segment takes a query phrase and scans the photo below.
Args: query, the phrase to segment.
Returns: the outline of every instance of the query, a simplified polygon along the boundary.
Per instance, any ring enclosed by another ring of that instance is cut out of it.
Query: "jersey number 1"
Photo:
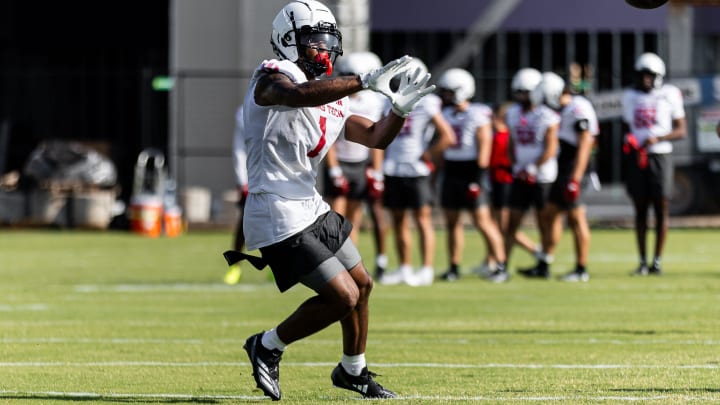
[[[321,132],[321,136],[319,140],[317,145],[310,151],[307,154],[308,157],[313,158],[317,156],[326,144],[326,124],[327,118],[324,116],[319,116],[319,124]]]

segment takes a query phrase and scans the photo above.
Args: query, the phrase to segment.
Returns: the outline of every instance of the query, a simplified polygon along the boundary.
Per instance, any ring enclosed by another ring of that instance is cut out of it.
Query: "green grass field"
[[[662,277],[640,278],[628,276],[637,263],[632,233],[626,230],[594,230],[590,265],[591,281],[584,284],[525,280],[514,276],[508,284],[494,285],[468,273],[456,283],[437,282],[432,287],[376,286],[371,304],[371,325],[367,358],[380,383],[398,392],[406,403],[449,403],[453,402],[594,404],[601,403],[720,403],[720,231],[671,230]],[[248,335],[274,326],[311,293],[301,286],[279,294],[265,274],[245,266],[241,284],[226,287],[221,281],[226,268],[220,253],[230,245],[230,232],[191,233],[175,239],[147,239],[127,233],[1,230],[0,239],[0,403],[60,403],[72,401],[122,403],[239,403],[267,401],[255,386],[242,344]],[[281,365],[284,404],[334,403],[358,400],[358,395],[331,387],[329,374],[341,357],[340,326],[334,326],[288,348]],[[468,231],[464,271],[478,264],[484,251],[476,232]],[[552,270],[558,275],[573,266],[570,235],[565,235]],[[444,234],[438,233],[437,274],[445,269]],[[530,256],[516,249],[511,268],[532,264]],[[366,260],[372,257],[368,235],[363,233],[360,246]]]

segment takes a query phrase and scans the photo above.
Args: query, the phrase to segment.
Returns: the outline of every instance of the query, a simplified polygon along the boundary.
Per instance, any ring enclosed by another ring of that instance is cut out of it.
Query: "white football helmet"
[[[378,68],[382,67],[382,63],[379,57],[375,54],[371,52],[355,52],[341,57],[338,60],[335,67],[336,72],[341,75],[360,75],[371,71]]]
[[[453,68],[444,72],[438,80],[437,85],[439,89],[451,91],[454,95],[453,102],[457,105],[471,99],[475,94],[475,79],[468,71],[458,68]]]
[[[560,99],[564,91],[565,83],[563,79],[558,75],[552,72],[543,72],[541,82],[530,92],[530,100],[533,105],[539,105],[544,103],[550,107],[557,110],[561,108]]]
[[[661,88],[666,71],[665,63],[659,56],[653,53],[644,53],[639,56],[635,63],[635,72],[648,72],[655,75],[654,88]]]
[[[539,84],[542,79],[542,74],[537,70],[533,68],[523,68],[518,71],[513,77],[511,84],[511,90],[514,92],[521,91],[525,91],[530,92]]]
[[[273,50],[279,58],[289,60],[296,63],[315,76],[332,72],[332,65],[337,57],[342,54],[342,36],[337,27],[336,19],[328,7],[315,0],[296,0],[283,7],[274,19],[271,40]],[[305,48],[312,48],[327,52],[318,55],[328,55],[311,60],[305,57]]]

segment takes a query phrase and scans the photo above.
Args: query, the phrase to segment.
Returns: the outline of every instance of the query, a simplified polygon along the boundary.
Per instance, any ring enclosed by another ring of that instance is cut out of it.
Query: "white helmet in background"
[[[471,99],[475,94],[475,79],[468,71],[458,68],[453,68],[444,72],[439,79],[437,83],[438,88],[442,90],[447,90],[453,92],[453,101],[456,105]]]
[[[635,63],[635,71],[639,73],[643,72],[647,72],[656,76],[653,84],[653,87],[657,89],[661,87],[663,82],[663,79],[666,73],[666,69],[665,64],[659,56],[653,53],[644,53],[639,56]]]
[[[358,75],[366,73],[378,68],[382,67],[382,63],[379,57],[375,54],[371,52],[355,52],[343,56],[339,58],[335,66],[336,72],[341,75]]]
[[[533,68],[523,68],[518,71],[513,77],[511,84],[511,90],[514,92],[521,91],[525,91],[530,92],[539,84],[542,79],[542,74],[537,70]]]
[[[558,75],[552,72],[543,72],[540,83],[530,92],[530,100],[533,105],[539,105],[544,103],[550,107],[557,110],[561,108],[560,99],[563,93],[565,86],[564,80]]]
[[[273,28],[271,36],[271,42],[274,52],[279,58],[289,60],[296,63],[315,76],[332,72],[332,66],[337,56],[342,55],[342,36],[337,27],[336,19],[328,7],[315,0],[297,0],[288,4],[278,13],[273,22]],[[326,56],[311,61],[305,57],[304,47],[327,51]]]

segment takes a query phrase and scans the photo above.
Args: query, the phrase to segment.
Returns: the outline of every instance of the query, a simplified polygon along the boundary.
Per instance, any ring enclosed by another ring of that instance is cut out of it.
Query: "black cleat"
[[[375,271],[375,280],[380,280],[385,273],[385,268],[380,266],[376,266]]]
[[[267,396],[276,401],[281,399],[281,392],[279,384],[279,363],[283,352],[279,350],[271,350],[264,347],[261,342],[262,333],[258,333],[248,338],[243,347],[246,351],[250,360],[253,370],[253,376],[257,385]]]
[[[637,276],[646,276],[649,274],[649,270],[648,267],[644,264],[640,264],[638,268],[632,273],[632,275]]]
[[[397,394],[385,388],[372,379],[378,374],[368,371],[367,367],[363,368],[360,376],[353,376],[347,373],[340,363],[331,374],[331,379],[334,386],[356,392],[360,393],[365,398],[375,398],[384,399],[397,398]]]
[[[453,281],[457,281],[460,277],[459,273],[455,271],[449,270],[448,270],[439,277],[443,280],[451,282]]]
[[[648,270],[648,274],[651,275],[659,276],[662,275],[662,270],[660,265],[658,264],[653,264]]]
[[[550,274],[547,268],[543,269],[539,266],[534,267],[525,269],[519,269],[518,272],[521,275],[528,278],[539,278],[548,279],[550,278]]]

